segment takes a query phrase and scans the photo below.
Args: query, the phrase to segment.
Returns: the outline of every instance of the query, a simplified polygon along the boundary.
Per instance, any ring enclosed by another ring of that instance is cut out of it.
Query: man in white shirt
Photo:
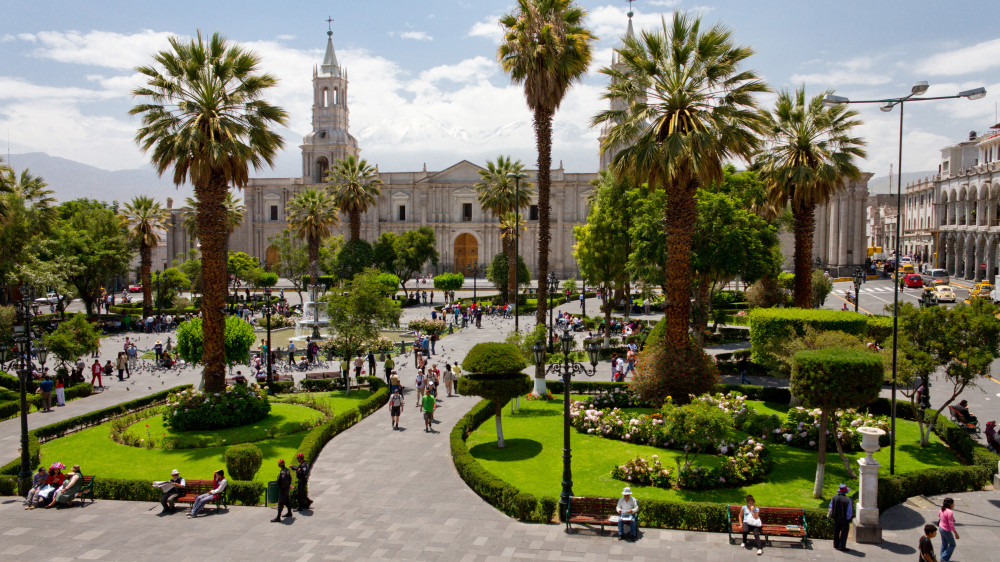
[[[618,530],[619,540],[626,539],[624,526],[627,522],[630,526],[630,531],[627,538],[634,541],[637,537],[637,527],[636,514],[638,510],[637,502],[631,495],[630,487],[625,487],[622,492],[622,496],[618,501],[616,509],[619,515],[618,524]]]

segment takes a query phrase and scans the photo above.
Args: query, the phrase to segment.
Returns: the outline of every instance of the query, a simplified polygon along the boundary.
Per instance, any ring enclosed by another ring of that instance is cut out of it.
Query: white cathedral
[[[377,203],[362,216],[361,237],[373,243],[383,232],[400,233],[426,225],[434,228],[439,259],[437,267],[428,264],[424,273],[459,272],[469,276],[477,263],[483,269],[501,250],[499,220],[480,207],[474,186],[479,180],[482,167],[465,159],[439,171],[378,172],[383,184]],[[290,199],[304,188],[321,186],[331,164],[350,155],[359,157],[361,149],[349,130],[348,75],[337,59],[329,30],[323,63],[313,71],[312,131],[304,137],[302,146],[302,176],[295,178],[252,178],[244,190],[246,213],[244,223],[230,236],[230,250],[246,252],[268,265],[275,263],[279,251],[269,242],[287,227],[286,206]],[[573,227],[585,222],[596,173],[567,173],[561,166],[551,171],[551,227],[550,270],[560,279],[580,275],[572,251],[574,243]],[[863,251],[865,237],[864,224],[853,222],[853,211],[850,222],[817,220],[817,229],[824,229],[823,236],[817,236],[817,255],[829,266],[851,265]],[[534,276],[537,272],[537,197],[525,213],[526,231],[521,233],[520,254]],[[166,255],[171,258],[196,246],[183,227],[180,209],[172,209],[173,217],[165,237]],[[848,199],[858,198],[862,205],[867,197],[867,178],[862,186],[850,186]],[[349,223],[345,215],[332,234],[349,237]],[[535,184],[537,171],[528,168],[526,181]],[[607,153],[598,161],[604,169],[613,155]],[[627,33],[633,33],[630,12]],[[848,232],[848,223],[861,230]],[[817,214],[828,212],[824,207]],[[851,250],[841,251],[841,245]]]

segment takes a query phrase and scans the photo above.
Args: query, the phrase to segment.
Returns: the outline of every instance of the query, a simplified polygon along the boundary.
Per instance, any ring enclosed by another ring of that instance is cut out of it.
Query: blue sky
[[[520,88],[512,85],[496,63],[497,17],[514,6],[508,1],[387,0],[368,2],[208,2],[60,1],[18,2],[3,0],[0,42],[0,134],[9,135],[11,152],[44,152],[111,170],[141,167],[147,161],[132,142],[137,122],[126,114],[133,101],[128,92],[139,83],[131,68],[149,61],[151,53],[165,47],[167,36],[219,31],[260,53],[265,69],[282,79],[271,100],[292,114],[284,153],[275,171],[260,171],[259,176],[298,176],[300,171],[299,143],[309,128],[312,66],[320,62],[325,44],[328,16],[332,16],[336,54],[350,76],[351,132],[358,138],[363,156],[386,171],[442,169],[464,158],[479,163],[500,154],[510,154],[534,167],[535,155],[531,118]],[[996,11],[989,2],[909,0],[849,1],[834,3],[779,1],[684,2],[668,0],[637,0],[633,6],[636,28],[653,27],[673,10],[697,11],[709,23],[720,22],[732,28],[738,41],[757,50],[748,62],[775,90],[805,84],[811,94],[830,88],[855,99],[904,95],[916,79],[932,83],[928,95],[949,95],[966,88],[985,86],[990,93],[980,101],[957,100],[907,105],[904,171],[936,169],[941,147],[963,140],[970,130],[982,131],[996,123],[996,104],[1000,97],[1000,36],[995,30]],[[597,169],[597,131],[587,126],[592,115],[603,107],[600,97],[606,82],[596,70],[610,63],[611,51],[626,28],[626,1],[584,0],[578,2],[590,12],[589,23],[600,39],[591,73],[570,91],[556,117],[553,160],[570,171],[585,172]],[[868,140],[870,157],[862,168],[883,176],[896,158],[898,114],[883,114],[874,106],[862,106],[862,135]],[[774,97],[766,95],[761,104],[769,107]]]

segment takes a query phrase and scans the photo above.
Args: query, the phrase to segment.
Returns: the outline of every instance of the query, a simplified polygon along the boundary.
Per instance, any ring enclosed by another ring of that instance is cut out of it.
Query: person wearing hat
[[[220,469],[213,474],[213,490],[200,495],[196,498],[187,517],[192,518],[197,517],[205,503],[215,500],[226,490],[227,482],[224,476],[224,470]]]
[[[163,347],[160,340],[156,340],[154,347],[154,351],[155,361],[159,363],[163,351]]]
[[[847,551],[846,543],[851,521],[853,517],[853,507],[851,499],[847,495],[849,489],[846,484],[841,484],[838,488],[838,494],[830,501],[828,509],[828,517],[833,518],[833,544],[835,549],[842,551]]]
[[[291,469],[296,471],[297,485],[296,489],[298,508],[300,512],[305,509],[309,509],[313,502],[308,497],[308,490],[307,486],[310,470],[310,466],[306,460],[304,454],[300,452],[295,456],[298,464],[290,467]]]
[[[270,521],[273,522],[280,522],[283,508],[289,510],[285,517],[291,517],[292,513],[289,499],[289,495],[291,484],[291,475],[289,470],[285,465],[284,459],[278,460],[279,474],[276,481],[278,490],[277,511],[277,516]]]
[[[67,505],[72,502],[83,487],[83,479],[80,465],[77,464],[72,467],[70,477],[63,482],[53,495],[52,501],[45,508],[52,507],[59,503]]]
[[[162,507],[161,513],[171,512],[175,512],[175,502],[177,498],[183,495],[186,482],[177,469],[173,469],[169,481],[175,485],[163,493],[160,500]]]
[[[628,537],[631,541],[637,539],[637,527],[636,514],[638,510],[638,505],[636,500],[631,495],[630,487],[624,487],[621,498],[617,502],[616,510],[619,514],[618,527],[619,540],[625,538],[624,523],[630,523],[630,529]]]

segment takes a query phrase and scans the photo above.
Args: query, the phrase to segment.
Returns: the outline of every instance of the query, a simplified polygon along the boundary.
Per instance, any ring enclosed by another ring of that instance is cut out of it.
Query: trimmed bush
[[[891,336],[892,332],[893,321],[891,316],[877,315],[866,316],[867,325],[866,328],[866,339],[881,344],[885,343]]]
[[[228,473],[235,479],[240,480],[251,481],[254,477],[262,465],[263,455],[259,447],[252,443],[244,443],[228,447],[224,453],[224,457]]]
[[[343,378],[338,378],[336,379],[305,379],[300,382],[301,387],[306,390],[312,392],[333,391],[331,390],[343,389],[345,385]]]
[[[260,420],[267,415],[271,407],[266,395],[257,384],[229,386],[223,393],[213,393],[189,389],[170,395],[163,415],[164,425],[178,431],[214,429],[242,426]]]
[[[639,353],[631,389],[644,400],[655,405],[660,405],[669,397],[681,404],[688,402],[690,394],[697,396],[712,390],[718,383],[719,373],[715,361],[700,348],[689,346],[677,349],[665,346],[660,340],[649,340],[650,344]]]
[[[811,326],[820,331],[836,330],[863,337],[868,331],[868,316],[850,311],[786,308],[754,308],[749,315],[750,337],[753,362],[767,365],[772,360],[771,351],[777,342],[793,337],[804,335],[804,326]]]
[[[500,375],[509,374],[519,374],[528,365],[518,346],[512,344],[492,342],[477,344],[469,351],[462,363],[463,370],[470,374]]]
[[[847,349],[827,348],[815,350],[804,350],[797,352],[794,356],[792,377],[790,383],[790,390],[793,395],[801,397],[809,407],[824,407],[829,410],[843,408],[862,407],[877,397],[884,379],[882,359],[873,353]]]

